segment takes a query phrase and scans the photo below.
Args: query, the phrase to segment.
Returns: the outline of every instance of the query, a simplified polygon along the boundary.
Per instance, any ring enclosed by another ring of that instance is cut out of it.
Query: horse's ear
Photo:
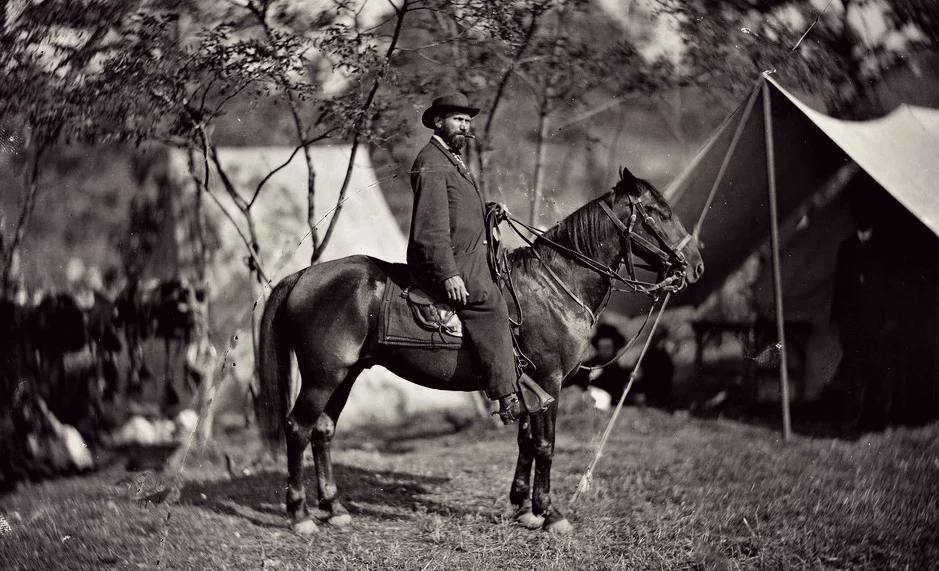
[[[629,195],[637,196],[641,193],[638,184],[637,185],[638,179],[625,167],[621,167],[619,173],[620,179],[615,188],[616,192]]]

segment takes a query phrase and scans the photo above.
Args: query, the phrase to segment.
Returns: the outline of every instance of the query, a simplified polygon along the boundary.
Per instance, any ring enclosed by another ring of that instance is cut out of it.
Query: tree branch
[[[386,52],[383,64],[369,92],[353,127],[354,134],[346,173],[339,194],[336,207],[320,246],[314,252],[312,262],[316,262],[328,243],[335,229],[350,183],[356,155],[361,138],[362,131],[359,127],[367,118],[368,112],[381,85],[390,67],[391,59],[401,35],[409,0],[404,0],[401,9],[397,13],[397,20],[392,39]]]
[[[297,153],[303,148],[326,139],[337,129],[334,127],[315,137],[302,142],[296,146],[294,150],[285,162],[275,168],[271,171],[259,182],[251,199],[248,203],[249,208],[253,205],[264,185],[278,172],[287,166],[293,159]]]
[[[210,175],[210,166],[209,162],[210,158],[214,154],[211,149],[208,136],[204,126],[200,125],[199,131],[203,145],[203,160],[204,176],[202,185],[203,189],[213,200],[219,207],[232,224],[238,234],[247,248],[250,257],[254,265],[253,269],[257,272],[259,277],[266,283],[270,282],[263,269],[263,264],[257,254],[256,247],[256,242],[246,237],[232,216],[224,207],[219,199],[211,190],[209,185]],[[249,225],[249,231],[251,231],[251,221],[248,211],[242,210]],[[236,194],[231,197],[235,200]]]

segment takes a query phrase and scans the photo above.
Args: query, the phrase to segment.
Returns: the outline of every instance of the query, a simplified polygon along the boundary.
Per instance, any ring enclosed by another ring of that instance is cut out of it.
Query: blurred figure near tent
[[[644,400],[645,404],[656,407],[668,407],[671,403],[671,394],[675,368],[669,348],[669,332],[666,327],[661,326],[653,332],[652,342],[642,361],[639,371],[639,375],[630,394],[635,393],[637,400]]]
[[[875,194],[862,184],[854,188],[849,201],[856,231],[842,242],[838,250],[833,288],[831,316],[843,353],[832,380],[832,390],[846,394],[853,418],[848,419],[853,428],[861,430],[879,430],[886,426],[892,401],[886,350],[886,328],[885,300],[889,294],[887,281],[888,273],[886,253],[874,223],[878,210]]]
[[[602,322],[597,328],[591,342],[594,348],[594,355],[582,363],[582,367],[595,367],[608,364],[600,369],[588,369],[582,368],[566,381],[564,386],[577,386],[587,392],[594,401],[594,407],[603,410],[608,410],[617,404],[628,382],[631,370],[615,360],[618,353],[626,344],[626,339],[616,326]]]

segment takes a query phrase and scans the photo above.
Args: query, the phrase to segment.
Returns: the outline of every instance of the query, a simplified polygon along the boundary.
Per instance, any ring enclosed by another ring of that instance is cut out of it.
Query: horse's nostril
[[[698,278],[702,276],[704,271],[704,267],[703,263],[700,262],[694,266],[694,274],[696,278]]]

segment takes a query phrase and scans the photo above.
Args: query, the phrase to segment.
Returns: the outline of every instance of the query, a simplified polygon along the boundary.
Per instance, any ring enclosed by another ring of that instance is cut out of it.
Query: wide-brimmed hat
[[[479,113],[480,109],[475,107],[469,106],[468,101],[465,95],[458,92],[454,92],[434,99],[431,106],[422,114],[422,124],[426,127],[431,129],[435,128],[434,120],[437,115],[449,112],[460,112],[467,113],[470,117],[474,117]]]
[[[596,348],[599,344],[599,340],[605,338],[610,339],[614,342],[614,347],[618,350],[626,345],[626,338],[615,325],[604,323],[600,323],[597,327],[590,343]]]

